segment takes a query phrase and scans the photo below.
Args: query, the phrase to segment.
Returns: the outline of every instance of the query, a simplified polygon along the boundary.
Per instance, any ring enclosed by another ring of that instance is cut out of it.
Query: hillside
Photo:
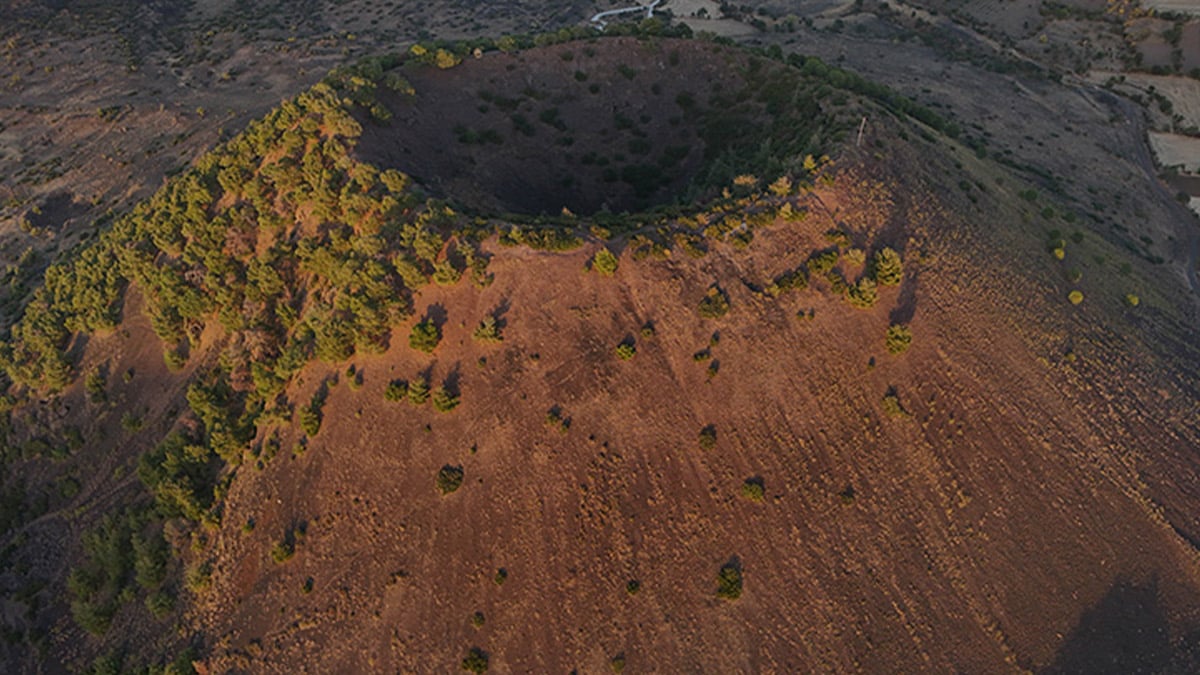
[[[18,671],[177,665],[205,672],[447,672],[469,667],[493,672],[729,672],[886,671],[1188,672],[1200,667],[1200,438],[1195,306],[1184,284],[1085,215],[1068,195],[1042,192],[1022,173],[967,146],[952,123],[890,90],[810,58],[679,37],[652,23],[624,37],[581,40],[569,31],[535,40],[435,44],[342,68],[202,158],[48,274],[2,349],[10,388],[4,478],[6,664]]]

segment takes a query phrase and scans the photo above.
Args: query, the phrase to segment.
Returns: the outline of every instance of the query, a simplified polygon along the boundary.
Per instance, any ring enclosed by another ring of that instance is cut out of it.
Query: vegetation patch
[[[730,305],[728,297],[724,291],[718,286],[714,284],[707,290],[705,295],[700,302],[698,308],[699,317],[707,319],[717,319],[725,316],[730,311]]]
[[[464,478],[464,472],[462,466],[445,465],[438,471],[435,482],[435,486],[442,495],[446,495],[455,492],[462,485]]]
[[[902,353],[908,349],[912,342],[913,337],[911,330],[905,325],[899,324],[894,324],[888,327],[885,336],[885,347],[890,354],[897,355]]]
[[[432,353],[439,343],[441,339],[441,333],[439,329],[432,320],[426,319],[415,324],[410,332],[409,341],[409,345],[414,349],[426,353]]]
[[[722,566],[717,575],[717,597],[728,600],[736,600],[741,597],[743,590],[743,572],[740,563],[734,559]]]

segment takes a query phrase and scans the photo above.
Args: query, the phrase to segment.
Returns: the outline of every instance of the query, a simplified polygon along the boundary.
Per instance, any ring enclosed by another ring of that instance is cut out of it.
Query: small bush
[[[462,58],[455,54],[444,49],[439,49],[435,52],[434,61],[436,66],[440,69],[449,69],[461,63]]]
[[[545,424],[550,427],[556,428],[562,433],[568,433],[571,422],[570,418],[565,417],[563,411],[557,405],[548,411],[545,418]]]
[[[145,600],[145,606],[156,619],[162,620],[174,610],[175,606],[175,599],[173,595],[165,590],[159,590],[147,596]]]
[[[275,543],[272,547],[270,553],[272,560],[277,564],[281,564],[288,561],[294,556],[295,550],[295,542],[294,535],[289,531],[282,540]]]
[[[878,299],[876,282],[867,277],[863,277],[856,284],[848,289],[846,296],[847,301],[851,306],[862,309],[867,309],[872,307],[876,304]]]
[[[631,360],[635,355],[637,350],[634,344],[627,342],[622,342],[616,346],[615,351],[618,358],[624,361]]]
[[[636,579],[632,579],[627,582],[625,588],[627,594],[631,595],[635,595],[640,592],[641,586],[640,582]]]
[[[710,319],[716,319],[724,316],[730,311],[730,304],[727,295],[717,285],[713,285],[707,291],[705,297],[699,302],[698,312],[701,318]]]
[[[462,661],[461,666],[462,670],[474,673],[478,675],[486,672],[488,669],[489,658],[487,653],[478,647],[473,647]]]
[[[718,586],[717,593],[718,597],[729,600],[735,600],[741,597],[743,586],[743,576],[742,571],[737,563],[731,561],[723,566],[719,571],[717,577]]]
[[[408,384],[401,380],[394,380],[388,384],[383,397],[388,401],[397,402],[406,398],[408,393]]]
[[[496,585],[503,585],[509,576],[507,570],[504,568],[499,568],[494,576],[493,580]]]
[[[139,431],[143,428],[144,422],[142,417],[131,412],[127,412],[122,415],[120,422],[122,428],[129,432],[134,433]]]
[[[461,466],[444,465],[438,472],[435,482],[436,487],[442,495],[446,495],[455,492],[461,485],[464,479],[464,472]]]
[[[804,290],[808,284],[805,267],[799,267],[795,269],[778,275],[768,286],[767,292],[774,297],[777,297],[788,291],[795,290]]]
[[[503,340],[495,316],[488,315],[483,318],[477,328],[473,331],[472,336],[476,341],[483,343],[495,343]]]
[[[441,335],[439,330],[432,320],[427,319],[414,325],[409,337],[409,345],[414,349],[426,353],[432,353],[439,343],[441,338]]]
[[[890,354],[900,354],[907,350],[911,344],[912,340],[912,334],[910,330],[907,326],[899,324],[892,324],[886,331],[885,345],[887,350]]]
[[[885,394],[882,400],[882,407],[885,413],[892,417],[906,417],[910,415],[902,406],[899,399],[898,394],[894,388],[890,388]]]
[[[748,500],[761,502],[765,497],[765,487],[761,478],[753,477],[745,480],[741,487],[741,495]]]
[[[184,577],[184,584],[187,589],[193,593],[198,594],[208,589],[211,584],[211,564],[207,561],[201,561],[187,568]]]
[[[620,675],[624,671],[626,663],[625,655],[619,654],[611,659],[610,664],[610,668],[614,674]]]
[[[876,253],[872,261],[872,275],[876,283],[882,286],[892,286],[897,285],[901,282],[903,275],[903,266],[902,261],[898,253],[889,247],[885,247]]]
[[[428,381],[423,376],[417,376],[408,382],[406,390],[407,397],[409,402],[414,405],[422,405],[429,399],[429,392]]]
[[[439,386],[432,392],[432,401],[434,409],[439,412],[449,412],[458,406],[461,400],[459,396],[452,393],[444,386]]]
[[[806,261],[806,267],[811,275],[817,276],[826,274],[836,266],[839,259],[839,255],[838,250],[834,249],[823,252],[815,253]]]
[[[602,248],[597,251],[592,260],[591,269],[599,273],[604,276],[612,276],[618,268],[619,262],[616,256],[606,248]]]
[[[322,414],[318,405],[314,404],[301,408],[299,415],[299,419],[301,430],[307,435],[311,437],[318,434],[322,423]]]
[[[106,390],[106,380],[103,373],[100,369],[95,369],[90,371],[85,378],[84,387],[89,401],[94,404],[99,404],[107,401]]]
[[[704,450],[710,450],[714,448],[717,440],[717,432],[714,425],[708,425],[701,429],[699,433],[699,447]]]
[[[1130,294],[1126,295],[1126,300],[1128,304],[1132,307],[1137,307],[1140,303],[1140,298],[1135,294]]]
[[[483,626],[485,622],[485,614],[481,611],[477,611],[473,613],[471,618],[471,622],[474,627],[478,628]]]
[[[1074,305],[1078,305],[1082,303],[1084,297],[1082,292],[1078,290],[1072,290],[1068,295],[1068,299],[1070,303]]]

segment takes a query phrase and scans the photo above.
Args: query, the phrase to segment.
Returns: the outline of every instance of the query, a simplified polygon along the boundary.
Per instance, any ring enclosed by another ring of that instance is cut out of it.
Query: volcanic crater
[[[568,43],[510,53],[490,52],[446,70],[410,61],[402,71],[415,92],[380,91],[380,101],[392,115],[386,122],[367,118],[358,152],[368,163],[409,173],[431,192],[476,212],[528,216],[640,211],[666,204],[691,204],[710,198],[738,174],[783,174],[809,153],[817,153],[843,125],[826,112],[813,85],[795,68],[719,44],[669,39],[650,41],[622,38]]]

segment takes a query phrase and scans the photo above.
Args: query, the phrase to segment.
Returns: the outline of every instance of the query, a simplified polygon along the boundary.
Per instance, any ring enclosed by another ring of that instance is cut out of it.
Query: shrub
[[[757,477],[753,477],[745,480],[741,487],[741,495],[749,500],[762,502],[765,496],[765,487],[762,479]]]
[[[496,585],[502,585],[506,581],[508,577],[508,571],[504,568],[499,568],[494,576],[493,580]]]
[[[774,297],[777,297],[785,292],[793,290],[803,290],[808,286],[808,281],[804,267],[799,267],[795,269],[781,274],[774,279],[772,283],[768,285],[768,293]]]
[[[407,397],[408,391],[408,386],[404,381],[398,380],[391,381],[385,390],[384,395],[385,400],[397,402]]]
[[[449,412],[459,405],[460,401],[460,396],[453,394],[444,386],[439,386],[432,392],[432,401],[434,409],[439,412]]]
[[[440,69],[449,69],[461,63],[461,58],[455,54],[444,49],[439,49],[435,52],[434,61],[436,66]]]
[[[175,599],[173,595],[165,590],[159,590],[145,597],[145,606],[155,618],[160,620],[164,618],[174,610],[175,604]]]
[[[461,666],[462,670],[479,674],[485,673],[488,669],[489,658],[487,653],[478,647],[473,647],[462,661]]]
[[[556,428],[562,433],[568,433],[571,422],[570,418],[565,417],[560,407],[556,406],[548,411],[545,418],[545,425]]]
[[[826,273],[825,278],[829,282],[831,292],[836,295],[845,297],[850,292],[851,287],[837,270],[832,270]]]
[[[436,477],[435,486],[442,495],[446,495],[455,492],[462,484],[464,477],[464,472],[461,466],[453,466],[447,464],[440,469]]]
[[[477,328],[473,331],[472,336],[476,341],[484,343],[493,343],[503,341],[495,316],[488,315],[483,318]]]
[[[360,389],[364,381],[364,377],[362,371],[358,369],[355,365],[351,364],[347,369],[345,375],[349,386],[352,390],[356,390]]]
[[[131,412],[127,412],[122,415],[120,422],[122,428],[132,433],[138,432],[143,428],[144,422],[142,417]]]
[[[876,304],[878,299],[876,283],[866,276],[859,280],[857,284],[849,288],[846,295],[846,299],[851,306],[862,309],[867,309],[872,307]]]
[[[429,399],[429,391],[428,382],[424,376],[417,376],[408,382],[406,390],[407,397],[410,403],[414,405],[422,405]]]
[[[811,275],[823,275],[830,271],[836,266],[839,259],[839,252],[835,249],[822,252],[815,253],[806,261],[806,266]]]
[[[289,531],[284,538],[273,545],[270,551],[270,555],[273,561],[277,564],[281,564],[291,559],[295,553],[295,539],[293,533]]]
[[[699,433],[699,447],[704,450],[710,450],[714,448],[717,440],[717,432],[714,425],[708,425],[701,429]]]
[[[591,269],[599,273],[604,276],[610,276],[614,274],[618,267],[619,262],[616,256],[606,248],[602,248],[597,251],[592,260]]]
[[[95,404],[99,404],[107,401],[106,390],[106,381],[103,373],[99,368],[91,370],[86,376],[84,383],[85,390],[89,401]]]
[[[412,348],[425,353],[432,353],[439,343],[441,338],[441,335],[439,330],[432,320],[427,319],[414,325],[409,337],[409,344]]]
[[[730,304],[727,295],[715,284],[707,290],[705,297],[699,302],[698,312],[701,318],[710,319],[716,319],[724,316],[730,311]]]
[[[302,431],[310,437],[318,434],[322,423],[322,418],[320,406],[315,403],[301,408],[299,415],[300,426]]]
[[[636,595],[640,590],[641,586],[639,581],[635,579],[630,579],[632,580],[627,581],[625,588],[627,594],[632,595]]]
[[[614,674],[620,675],[623,671],[625,669],[626,661],[624,654],[619,654],[611,659],[610,664],[610,668]]]
[[[180,370],[186,365],[187,357],[182,353],[175,349],[164,349],[163,354],[164,362],[170,372],[176,372]]]
[[[451,286],[458,282],[461,278],[461,272],[454,267],[453,263],[449,260],[444,260],[434,264],[434,271],[432,278],[435,283],[442,286]]]
[[[903,266],[902,261],[898,253],[889,247],[885,247],[876,253],[872,261],[873,275],[875,282],[882,286],[892,286],[897,285],[901,282],[903,275]]]
[[[910,330],[907,326],[900,324],[892,324],[886,331],[885,345],[888,352],[892,354],[898,354],[902,353],[908,349],[912,341],[912,334]]]
[[[718,586],[717,593],[718,597],[729,600],[735,600],[741,597],[743,586],[743,575],[739,565],[736,562],[732,561],[723,566],[719,571],[717,577]]]
[[[894,388],[889,388],[882,400],[882,407],[885,413],[892,417],[906,417],[910,415],[902,406],[899,399],[898,394]]]
[[[1140,298],[1135,294],[1130,294],[1126,295],[1126,300],[1129,305],[1133,307],[1137,307],[1140,303]]]
[[[481,611],[477,611],[473,613],[471,618],[471,622],[474,627],[478,628],[483,626],[485,622],[485,614]]]
[[[200,593],[208,589],[211,583],[211,564],[207,561],[200,561],[187,568],[184,577],[184,583],[186,588],[193,593]]]
[[[1072,290],[1068,295],[1068,299],[1071,304],[1075,305],[1079,305],[1083,301],[1084,297],[1082,292],[1078,290]]]
[[[615,351],[618,358],[625,361],[632,359],[636,353],[636,348],[634,344],[627,342],[622,342],[616,346]]]

